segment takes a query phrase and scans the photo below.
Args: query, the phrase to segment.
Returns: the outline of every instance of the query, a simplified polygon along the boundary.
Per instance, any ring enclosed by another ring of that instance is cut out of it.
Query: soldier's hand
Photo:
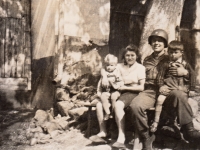
[[[184,68],[182,64],[176,64],[176,67],[170,67],[169,70],[170,74],[171,74],[175,76],[184,76],[188,74],[188,71]]]

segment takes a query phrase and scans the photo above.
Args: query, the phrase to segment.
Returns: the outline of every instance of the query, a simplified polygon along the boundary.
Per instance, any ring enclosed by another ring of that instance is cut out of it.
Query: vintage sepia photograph
[[[131,150],[200,150],[200,0],[0,0],[0,150]]]

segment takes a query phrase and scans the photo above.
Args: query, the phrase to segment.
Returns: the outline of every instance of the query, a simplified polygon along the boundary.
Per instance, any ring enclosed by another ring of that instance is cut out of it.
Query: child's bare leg
[[[118,91],[114,91],[116,92],[111,93],[111,102],[112,106],[111,104],[112,108],[111,113],[110,115],[110,118],[113,118],[113,115],[115,104],[120,95],[120,92]]]
[[[159,95],[158,99],[157,99],[155,111],[155,116],[154,121],[151,127],[151,132],[155,132],[157,129],[158,124],[160,119],[160,115],[162,110],[162,106],[166,98],[167,97],[163,95]]]
[[[111,93],[111,98],[112,110],[113,112],[115,104],[120,95],[120,92],[118,91],[114,91],[116,92]]]
[[[101,94],[101,98],[103,109],[104,107],[105,115],[104,120],[108,120],[109,118],[110,112],[110,108],[109,110],[110,105],[109,101],[110,93],[108,92],[104,92]]]

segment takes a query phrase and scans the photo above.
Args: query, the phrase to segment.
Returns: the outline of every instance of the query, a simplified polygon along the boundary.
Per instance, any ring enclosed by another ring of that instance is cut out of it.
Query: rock
[[[39,126],[35,127],[37,128],[31,128],[30,131],[32,133],[36,133],[37,132],[42,133],[43,131],[41,127]]]
[[[34,118],[36,121],[36,123],[37,127],[38,125],[42,125],[44,122],[48,121],[49,115],[46,111],[42,110],[37,110],[35,114]]]
[[[50,135],[53,140],[57,135],[61,134],[59,132],[59,131],[60,130],[55,130],[51,132]]]
[[[45,131],[50,134],[52,131],[57,130],[62,130],[61,126],[56,122],[55,121],[53,122],[46,122],[43,126],[44,131]]]
[[[192,109],[194,117],[196,117],[198,114],[198,102],[195,100],[191,98],[188,98],[188,102],[190,105]]]
[[[33,137],[37,139],[39,139],[40,134],[37,132],[35,132]]]
[[[30,128],[36,128],[36,120],[33,118],[32,118],[29,125]]]
[[[37,143],[37,139],[36,138],[32,138],[30,141],[30,145],[33,146]]]
[[[74,119],[77,119],[86,112],[88,111],[88,108],[86,107],[79,107],[81,108],[76,108],[68,111],[69,115]]]
[[[60,120],[59,122],[58,120],[58,123],[63,130],[68,130],[69,129],[68,124],[68,122],[64,120]]]
[[[51,138],[50,134],[42,134],[44,135],[40,135],[40,140],[49,140]]]
[[[88,98],[89,94],[88,92],[81,92],[77,94],[77,99],[84,100]]]
[[[56,91],[56,96],[57,100],[64,101],[69,101],[70,99],[68,90],[67,90],[63,88],[57,88]]]
[[[33,138],[34,134],[35,133],[29,132],[27,132],[26,135],[27,140],[31,140]]]
[[[77,101],[77,95],[74,95],[71,99],[71,100],[73,103],[76,99]]]
[[[48,140],[38,140],[37,143],[39,144],[43,144],[50,143],[50,141]]]
[[[57,105],[59,113],[63,116],[68,116],[68,111],[75,105],[71,102],[67,101],[60,101],[62,102],[58,102]]]

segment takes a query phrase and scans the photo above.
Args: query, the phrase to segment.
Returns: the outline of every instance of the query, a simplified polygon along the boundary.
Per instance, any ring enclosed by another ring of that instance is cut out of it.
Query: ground
[[[0,149],[3,150],[50,150],[48,149],[57,150],[110,150],[112,149],[110,145],[115,141],[113,141],[112,140],[110,144],[100,145],[93,145],[91,141],[87,138],[83,135],[85,134],[80,132],[82,131],[76,129],[70,128],[71,130],[66,131],[62,134],[58,135],[55,139],[51,139],[49,143],[43,144],[35,144],[34,146],[30,146],[30,140],[27,135],[26,131],[30,126],[31,119],[33,118],[35,114],[35,110],[9,110],[5,111],[0,111],[0,123],[1,121],[0,128]],[[130,149],[131,149],[131,145],[128,145]],[[128,147],[127,150],[129,150]]]
[[[85,135],[86,130],[82,131],[73,126],[69,128],[69,129],[49,140],[49,142],[44,144],[33,144],[33,146],[30,145],[31,141],[31,135],[27,133],[27,130],[31,128],[31,121],[35,114],[36,110],[8,110],[4,111],[0,111],[0,123],[1,121],[0,128],[0,150],[50,150],[48,149],[57,150],[115,150],[110,146],[115,142],[116,138],[117,132],[111,130],[117,127],[111,126],[109,131],[115,134],[111,135],[112,139],[113,140],[109,139],[109,144],[99,145],[94,145]],[[187,145],[184,146],[185,142],[180,141],[178,142],[173,138],[168,138],[162,135],[157,135],[157,146],[155,147],[160,147],[159,149],[166,149],[163,147],[177,147],[175,149],[185,149]],[[126,150],[132,150],[133,146],[131,142],[127,142],[126,146]],[[128,137],[133,137],[133,133],[129,131]],[[98,132],[98,128],[94,128],[93,134]],[[96,123],[94,126],[96,127]],[[161,147],[158,145],[162,145]]]

